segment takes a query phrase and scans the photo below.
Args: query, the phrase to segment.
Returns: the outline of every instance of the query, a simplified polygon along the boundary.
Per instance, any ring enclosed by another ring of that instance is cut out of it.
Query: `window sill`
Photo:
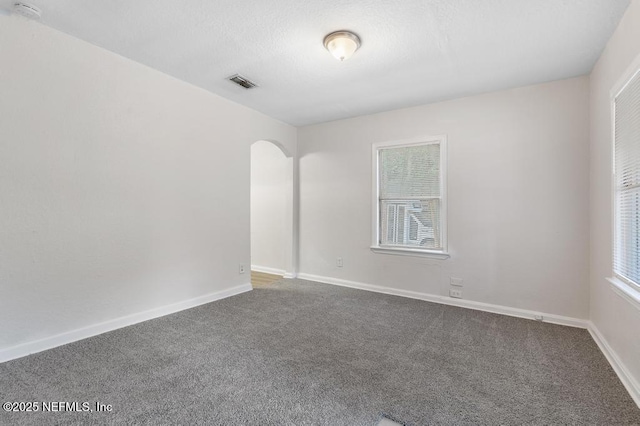
[[[409,256],[424,257],[443,260],[450,258],[449,254],[444,252],[423,250],[406,248],[396,248],[373,246],[370,247],[373,252],[382,254],[386,254],[404,256]]]
[[[611,284],[612,290],[626,300],[633,306],[640,311],[640,292],[632,287],[628,284],[616,278],[612,277],[607,279]]]

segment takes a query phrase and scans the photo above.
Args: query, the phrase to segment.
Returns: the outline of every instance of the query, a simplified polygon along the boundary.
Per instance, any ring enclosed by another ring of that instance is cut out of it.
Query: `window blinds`
[[[378,159],[380,226],[380,245],[401,246],[438,250],[442,250],[441,225],[441,195],[440,144],[436,143],[386,148],[380,150]]]
[[[614,160],[615,180],[615,237],[613,266],[614,272],[617,276],[637,285],[640,284],[640,71],[631,80],[614,100],[615,114],[615,156]]]

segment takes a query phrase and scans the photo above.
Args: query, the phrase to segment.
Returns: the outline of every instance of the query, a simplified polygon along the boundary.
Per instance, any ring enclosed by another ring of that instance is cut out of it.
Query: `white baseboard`
[[[285,272],[283,276],[283,278],[288,279],[292,279],[297,278],[297,273],[293,272]]]
[[[41,339],[6,348],[0,350],[0,363],[32,354],[104,333],[145,321],[174,313],[208,303],[252,290],[251,284],[244,284],[224,290],[208,294],[191,299],[114,319]]]
[[[253,271],[270,274],[282,276],[286,275],[286,271],[281,269],[274,268],[257,265],[251,265],[251,270]]]
[[[297,278],[329,284],[387,294],[411,298],[442,304],[471,309],[494,313],[534,320],[538,316],[542,316],[544,322],[580,328],[588,328],[588,321],[586,320],[516,308],[468,300],[452,298],[445,296],[417,292],[367,284],[334,278],[303,273],[299,273]]]
[[[589,322],[588,330],[592,337],[599,347],[625,387],[640,409],[640,384],[630,373],[619,357],[595,325],[591,322]]]

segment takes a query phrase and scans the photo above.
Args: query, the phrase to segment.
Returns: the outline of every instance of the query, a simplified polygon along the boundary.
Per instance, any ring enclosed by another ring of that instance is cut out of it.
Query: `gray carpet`
[[[640,412],[586,330],[577,329],[299,280],[286,280],[251,292],[81,341],[0,365],[0,401],[97,401],[114,405],[111,413],[0,413],[0,424],[123,423],[133,424],[376,425],[383,414],[402,423],[419,425],[578,424],[608,425],[640,424]]]

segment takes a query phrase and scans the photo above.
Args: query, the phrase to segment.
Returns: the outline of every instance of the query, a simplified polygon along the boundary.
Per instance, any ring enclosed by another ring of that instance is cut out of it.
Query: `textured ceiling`
[[[582,75],[590,71],[628,5],[628,0],[275,0],[194,0],[183,2],[173,0],[101,1],[71,0],[32,0],[43,12],[42,23],[112,51],[296,126],[389,110],[490,91]],[[362,38],[362,47],[350,60],[340,63],[323,48],[322,39],[328,32],[349,28]],[[237,72],[255,81],[261,87],[247,91],[224,79]],[[0,7],[9,9],[14,0],[0,0]]]

